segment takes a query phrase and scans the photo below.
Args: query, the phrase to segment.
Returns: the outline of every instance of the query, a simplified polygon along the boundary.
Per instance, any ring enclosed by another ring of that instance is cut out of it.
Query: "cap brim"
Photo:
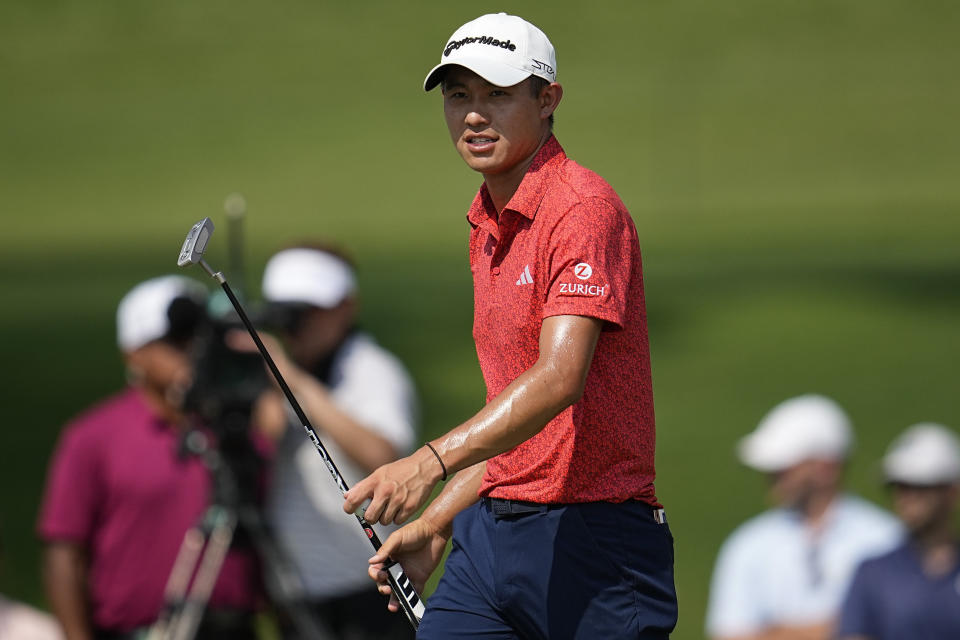
[[[516,85],[532,75],[530,71],[514,68],[495,61],[479,58],[458,57],[455,61],[444,62],[434,67],[425,78],[423,86],[425,91],[430,91],[441,82],[448,67],[459,66],[469,69],[495,86],[506,87]]]
[[[883,465],[883,474],[886,482],[922,487],[930,487],[954,484],[960,483],[960,471],[954,468],[926,469],[922,465],[910,464],[904,461],[886,461]]]
[[[737,447],[738,458],[746,466],[762,473],[775,473],[790,467],[795,461],[776,454],[769,450],[769,445],[757,438],[756,434],[751,434],[741,439]]]

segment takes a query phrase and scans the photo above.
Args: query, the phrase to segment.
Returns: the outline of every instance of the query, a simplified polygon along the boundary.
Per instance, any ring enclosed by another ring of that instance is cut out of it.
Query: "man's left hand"
[[[392,523],[402,524],[408,519],[425,503],[433,488],[443,475],[440,465],[433,453],[426,447],[422,447],[410,456],[382,466],[366,478],[355,484],[345,495],[344,511],[353,514],[369,498],[371,503],[366,508],[364,517],[369,523],[378,522],[384,525]]]

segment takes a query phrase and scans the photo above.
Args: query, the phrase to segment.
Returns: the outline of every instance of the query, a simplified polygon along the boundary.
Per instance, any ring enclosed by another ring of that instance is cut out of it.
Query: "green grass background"
[[[764,505],[764,481],[736,464],[732,446],[776,401],[813,390],[838,398],[854,419],[860,442],[848,475],[851,487],[883,503],[875,463],[894,433],[922,418],[960,426],[958,387],[960,284],[960,95],[957,3],[928,0],[782,0],[590,2],[246,2],[9,0],[0,5],[0,342],[3,425],[0,429],[0,528],[4,544],[0,592],[43,605],[33,527],[48,456],[63,421],[124,381],[112,334],[116,301],[137,280],[174,270],[174,259],[188,226],[205,215],[223,223],[222,201],[238,190],[248,199],[248,286],[254,291],[264,259],[282,243],[321,236],[349,246],[360,264],[364,324],[408,363],[422,391],[424,438],[441,433],[478,409],[484,393],[470,334],[472,308],[464,213],[480,180],[459,161],[447,138],[438,97],[418,88],[453,28],[485,11],[510,10],[537,22],[557,45],[559,77],[566,91],[555,131],[571,156],[609,179],[633,212],[643,246],[658,426],[658,488],[675,533],[681,618],[675,638],[700,638],[712,560],[725,534]],[[213,265],[226,263],[225,234],[209,250]]]

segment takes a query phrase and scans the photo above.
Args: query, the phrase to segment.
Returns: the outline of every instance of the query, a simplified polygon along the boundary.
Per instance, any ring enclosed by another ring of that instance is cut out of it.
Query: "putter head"
[[[195,264],[199,264],[202,260],[206,246],[214,230],[214,225],[210,218],[207,217],[193,225],[187,235],[179,255],[177,263],[179,267],[183,267]]]

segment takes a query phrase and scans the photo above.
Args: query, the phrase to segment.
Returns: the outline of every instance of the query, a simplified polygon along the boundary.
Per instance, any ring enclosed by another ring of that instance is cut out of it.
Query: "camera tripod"
[[[262,569],[264,585],[270,602],[289,622],[299,640],[332,640],[334,636],[306,605],[304,589],[298,572],[266,527],[259,509],[248,498],[250,478],[241,478],[222,452],[211,446],[205,433],[195,428],[185,432],[181,449],[188,455],[201,456],[213,479],[213,499],[200,520],[186,532],[175,560],[164,591],[164,607],[159,618],[146,635],[146,640],[193,640],[196,636],[213,590],[229,550],[241,533],[258,554]]]

